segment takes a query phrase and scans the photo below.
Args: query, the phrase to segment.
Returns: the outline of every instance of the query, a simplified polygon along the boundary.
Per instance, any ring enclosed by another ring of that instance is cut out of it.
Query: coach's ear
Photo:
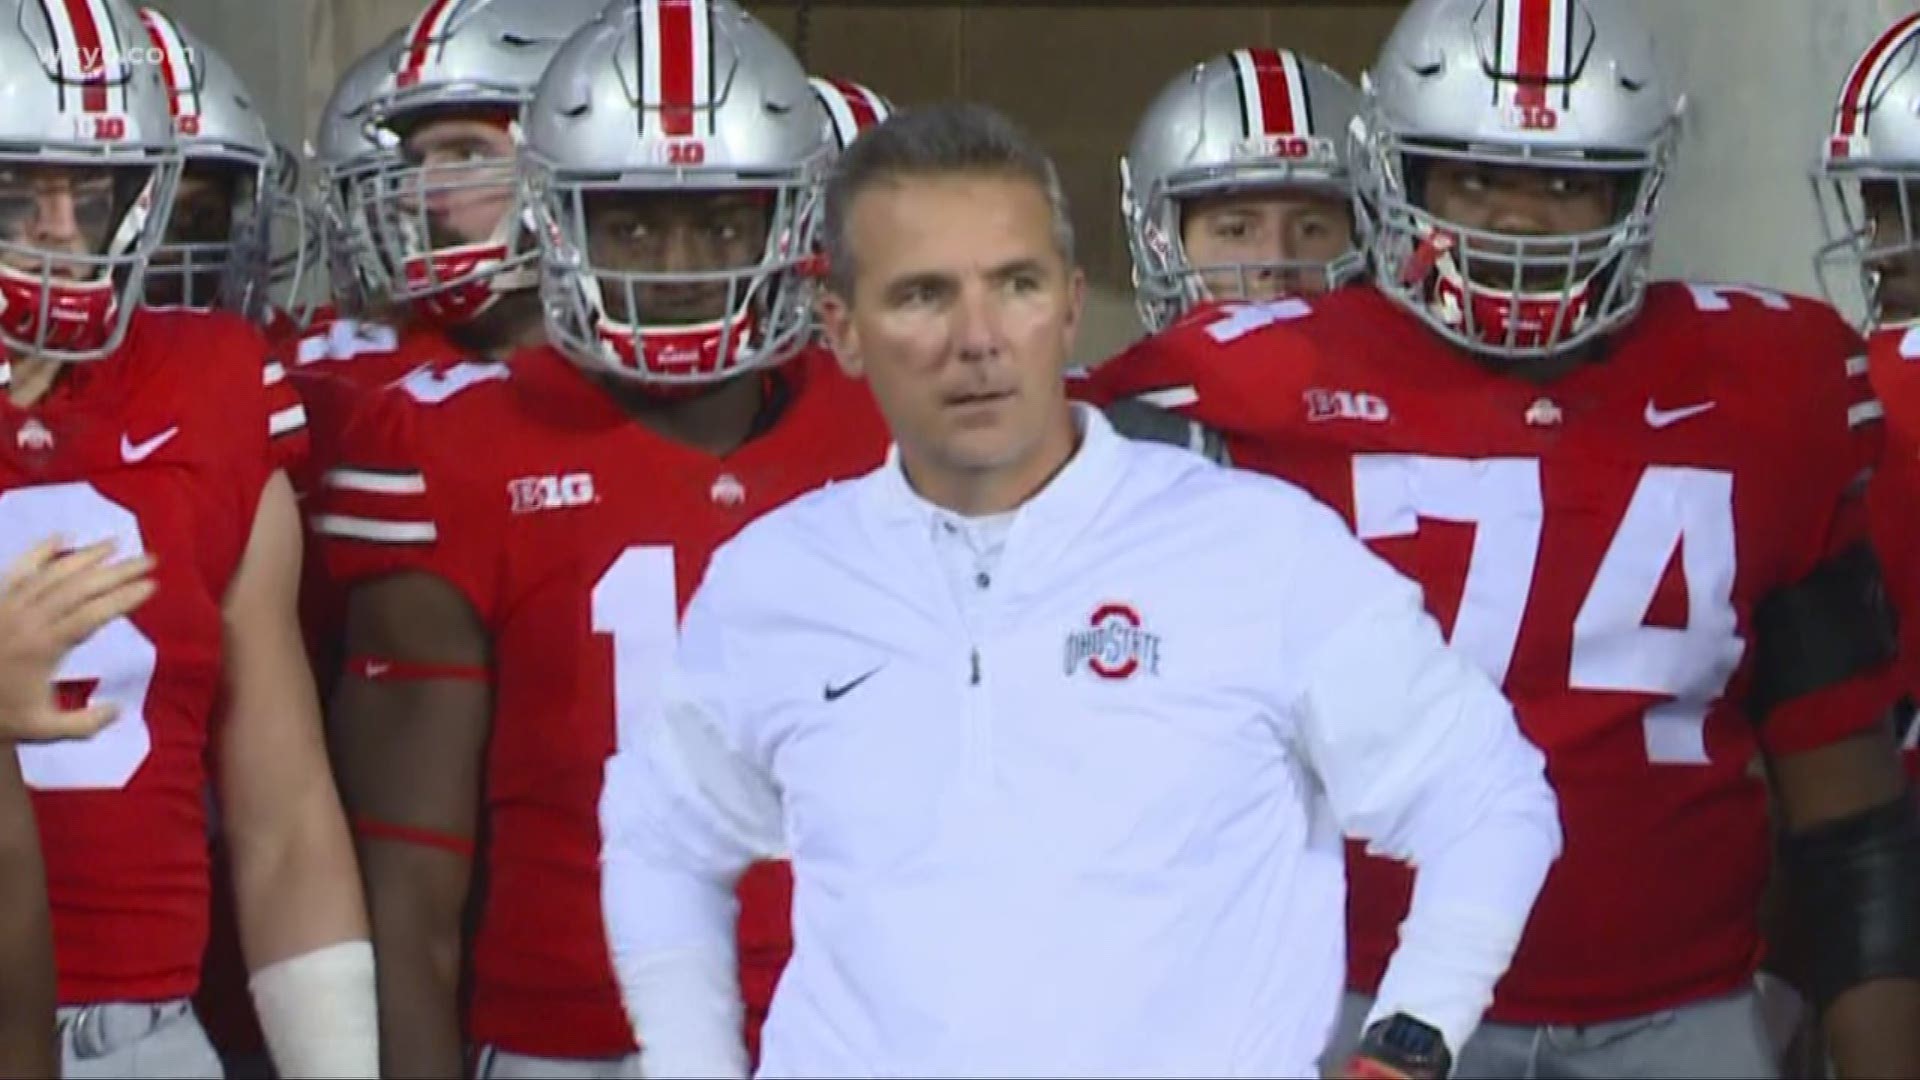
[[[827,344],[834,354],[842,371],[850,377],[858,379],[864,377],[864,364],[861,352],[858,331],[852,316],[850,301],[828,286],[823,286],[816,295],[815,308],[817,320]]]
[[[1066,285],[1065,308],[1062,324],[1062,355],[1065,359],[1064,368],[1072,363],[1071,358],[1077,345],[1083,323],[1087,293],[1087,278],[1083,269],[1076,265],[1069,268]]]

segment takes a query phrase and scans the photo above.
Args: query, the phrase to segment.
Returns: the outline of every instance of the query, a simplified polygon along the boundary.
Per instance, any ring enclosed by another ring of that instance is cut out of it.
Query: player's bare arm
[[[1893,972],[1912,969],[1914,906],[1920,902],[1920,841],[1890,727],[1876,729],[1811,751],[1779,756],[1772,761],[1773,781],[1787,834],[1784,874],[1793,905],[1794,930],[1805,942],[1801,949],[1806,987],[1817,1001],[1838,1077],[1920,1076],[1920,980]]]
[[[384,1076],[459,1076],[463,1050],[457,999],[463,959],[463,917],[472,881],[471,855],[479,817],[485,751],[491,722],[491,694],[486,681],[434,674],[484,668],[489,659],[486,633],[465,597],[441,579],[422,573],[402,573],[370,581],[352,590],[347,618],[346,653],[351,661],[330,709],[330,728],[342,792],[357,833],[378,960]]]
[[[102,543],[62,555],[59,540],[50,537],[23,555],[0,577],[0,736],[17,741],[86,737],[113,719],[110,705],[68,711],[57,707],[51,677],[67,651],[104,624],[131,612],[153,595],[150,558],[111,562],[112,543]],[[0,922],[0,1076],[48,1076],[57,1074],[59,1057],[55,1035],[56,981],[46,883],[35,816],[12,746],[0,741],[0,911],[6,915]]]
[[[59,1061],[55,1032],[56,982],[49,910],[39,836],[32,807],[12,745],[0,743],[0,1044],[0,1076],[57,1076]]]
[[[242,946],[265,1033],[283,1073],[299,1058],[319,1067],[372,1075],[374,1050],[372,967],[365,908],[352,846],[326,757],[316,690],[308,668],[295,610],[301,554],[301,528],[290,483],[276,471],[262,492],[248,543],[224,603],[228,714],[218,736],[219,791],[230,843]]]
[[[135,610],[153,594],[150,556],[110,562],[115,545],[106,541],[63,555],[60,541],[50,537],[25,553],[0,576],[0,738],[25,741],[89,737],[113,719],[112,705],[102,703],[78,710],[60,709],[56,703],[51,679],[63,655],[102,626]]]
[[[1785,909],[1785,950],[1789,972],[1818,1012],[1840,1077],[1920,1075],[1920,940],[1912,914],[1920,902],[1920,824],[1899,763],[1891,724],[1877,724],[1843,738],[1771,753],[1767,761],[1783,840],[1777,873]],[[1755,614],[1756,669],[1748,706],[1765,723],[1787,712],[1863,707],[1853,689],[1870,684],[1894,654],[1893,627],[1876,561],[1862,545],[1828,557],[1805,578],[1775,590]],[[1858,508],[1843,498],[1839,521],[1852,521]]]

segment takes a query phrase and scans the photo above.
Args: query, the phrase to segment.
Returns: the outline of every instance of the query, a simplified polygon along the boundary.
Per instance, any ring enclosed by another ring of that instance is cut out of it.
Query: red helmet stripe
[[[164,79],[169,89],[169,105],[171,114],[177,121],[182,115],[197,116],[200,112],[197,88],[192,77],[191,60],[178,27],[168,15],[152,8],[142,8],[139,15],[158,55]]]
[[[712,101],[711,23],[707,0],[641,0],[638,30],[642,52],[643,100],[658,110],[658,136],[687,137],[696,135],[696,120],[700,120],[704,134],[713,134],[711,109],[704,107]]]
[[[1312,133],[1303,73],[1295,56],[1290,51],[1267,48],[1234,50],[1230,57],[1240,90],[1243,122],[1247,139],[1267,135],[1299,135]]]
[[[879,110],[866,88],[845,79],[830,79],[829,81],[844,100],[852,115],[854,133],[863,131],[879,122]]]
[[[124,77],[121,53],[111,18],[100,6],[100,0],[41,0],[42,9],[53,29],[60,67],[64,70],[71,66],[83,82],[82,105],[86,112],[105,112],[108,107],[108,86]]]
[[[1864,135],[1874,90],[1887,64],[1902,45],[1920,31],[1920,12],[1901,19],[1889,28],[1867,49],[1848,76],[1836,109],[1834,135],[1842,137]]]
[[[417,80],[426,61],[428,51],[434,39],[444,33],[444,25],[458,0],[432,0],[415,21],[407,36],[408,46],[399,68],[400,84],[406,85]]]
[[[1545,106],[1547,80],[1555,74],[1552,64],[1555,40],[1564,37],[1564,33],[1556,34],[1556,28],[1564,26],[1566,11],[1554,0],[1505,0],[1506,35],[1511,38],[1512,69],[1516,80],[1515,104],[1530,107]]]

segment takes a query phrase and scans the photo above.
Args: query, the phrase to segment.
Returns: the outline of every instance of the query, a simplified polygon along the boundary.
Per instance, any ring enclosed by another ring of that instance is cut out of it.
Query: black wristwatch
[[[1444,1080],[1452,1071],[1452,1055],[1441,1032],[1431,1025],[1403,1013],[1396,1013],[1375,1023],[1366,1030],[1356,1052],[1356,1058],[1388,1069],[1411,1080]]]

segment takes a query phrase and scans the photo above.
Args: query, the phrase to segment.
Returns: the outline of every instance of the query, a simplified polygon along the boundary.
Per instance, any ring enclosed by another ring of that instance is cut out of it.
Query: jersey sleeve
[[[236,316],[216,313],[164,323],[168,332],[196,339],[204,376],[219,388],[206,399],[219,429],[227,433],[228,453],[225,466],[244,528],[248,532],[267,480],[281,467],[283,450],[276,448],[272,430],[277,388],[270,385],[272,365],[266,340],[255,327]]]
[[[354,411],[337,456],[318,480],[312,522],[328,574],[343,587],[397,573],[420,572],[439,578],[460,591],[483,620],[490,618],[494,606],[493,553],[487,538],[496,535],[498,529],[474,516],[488,509],[466,493],[455,455],[432,452],[425,407],[397,390],[367,397]]]
[[[1800,490],[1808,501],[1803,518],[1810,526],[1796,541],[1784,579],[1775,584],[1775,594],[1801,586],[1871,546],[1867,494],[1885,446],[1884,414],[1869,381],[1865,342],[1824,305],[1796,305],[1802,314],[1788,350],[1775,358],[1801,377],[1798,399],[1806,404],[1795,419],[1804,425],[1804,438],[1787,441],[1800,456]],[[1774,755],[1808,750],[1854,735],[1881,722],[1898,694],[1898,672],[1894,662],[1862,662],[1811,690],[1786,699],[1762,719],[1761,742]],[[1821,617],[1807,614],[1783,630],[1778,624],[1756,626],[1756,633],[1819,640],[1836,634],[1832,627],[1817,625]],[[1828,617],[1861,623],[1865,617],[1836,612]],[[1780,392],[1770,380],[1761,380],[1768,393]],[[1779,341],[1754,347],[1780,349]]]
[[[1920,535],[1920,443],[1915,443],[1916,420],[1920,420],[1920,380],[1906,370],[1912,363],[1904,354],[1903,344],[1910,336],[1920,345],[1920,332],[1897,330],[1875,334],[1870,347],[1870,367],[1874,388],[1886,410],[1887,445],[1868,490],[1870,527],[1891,601],[1899,620],[1901,681],[1909,697],[1920,695],[1920,556],[1915,541]]]
[[[269,457],[274,467],[293,477],[300,472],[310,451],[309,431],[305,405],[295,384],[289,379],[286,366],[276,353],[268,357],[263,367],[262,384],[266,396]]]
[[[1103,364],[1072,374],[1068,391],[1075,399],[1107,409],[1119,402],[1134,402],[1170,412],[1229,439],[1254,437],[1284,427],[1299,408],[1299,395],[1292,385],[1298,373],[1312,369],[1318,352],[1311,339],[1294,326],[1314,311],[1305,301],[1291,300],[1266,303],[1235,303],[1202,306],[1159,333],[1144,338]]]

